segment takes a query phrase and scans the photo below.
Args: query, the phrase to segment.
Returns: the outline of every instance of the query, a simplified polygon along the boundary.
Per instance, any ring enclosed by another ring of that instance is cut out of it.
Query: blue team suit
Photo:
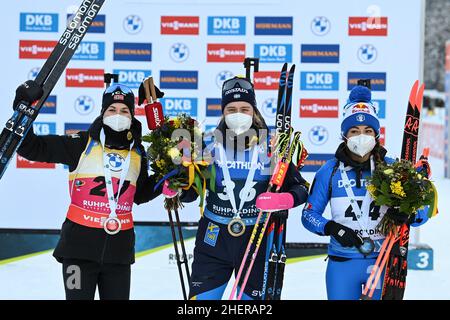
[[[354,247],[344,247],[332,237],[328,248],[329,257],[326,275],[327,294],[329,300],[356,300],[360,298],[363,286],[366,282],[384,239],[382,235],[376,232],[376,227],[386,211],[387,207],[378,207],[372,203],[369,210],[368,225],[367,229],[375,243],[375,251],[366,257]],[[344,187],[341,173],[338,166],[340,162],[336,157],[326,162],[317,172],[308,198],[308,202],[303,211],[302,222],[306,229],[318,235],[325,235],[324,228],[329,219],[323,217],[324,210],[330,202],[332,220],[357,231],[361,231]],[[344,167],[356,199],[361,201],[366,193],[366,179],[370,174],[370,168],[363,170],[358,174],[354,168],[348,165]],[[426,209],[417,211],[416,218],[412,226],[419,226],[428,220]],[[381,299],[381,289],[377,288],[372,299]],[[385,163],[392,163],[394,159],[384,158]],[[360,180],[359,187],[357,186],[356,179],[359,174]]]
[[[228,230],[228,224],[233,217],[232,207],[223,182],[222,162],[215,161],[210,166],[211,172],[215,171],[216,180],[207,179],[207,188],[206,203],[203,216],[200,220],[195,243],[189,298],[199,300],[217,300],[222,298],[225,289],[234,271],[236,275],[239,268],[258,214],[255,204],[257,195],[266,191],[270,177],[270,161],[264,161],[258,162],[258,167],[253,178],[252,187],[243,207],[241,218],[246,223],[246,230],[240,237],[233,237]],[[231,178],[234,184],[234,194],[238,205],[242,200],[242,194],[240,194],[249,173],[249,165],[253,150],[249,148],[244,150],[226,150],[227,164]],[[255,263],[244,292],[243,299],[260,300],[261,296],[265,259],[265,249],[266,241],[263,241],[256,258]],[[294,206],[298,206],[306,201],[308,193],[305,181],[295,167],[291,164],[285,182],[281,191],[291,193],[294,198]],[[194,201],[195,196],[188,201],[185,195],[181,200],[185,202]],[[263,148],[259,152],[268,154]],[[218,154],[212,148],[212,155]]]

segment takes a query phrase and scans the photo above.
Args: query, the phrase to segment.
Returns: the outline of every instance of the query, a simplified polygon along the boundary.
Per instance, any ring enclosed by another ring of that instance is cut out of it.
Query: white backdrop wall
[[[58,134],[83,129],[98,116],[101,105],[103,71],[120,73],[120,80],[133,86],[150,73],[167,96],[163,101],[166,114],[187,111],[204,123],[207,130],[218,123],[217,105],[223,78],[245,73],[242,62],[244,56],[260,56],[260,74],[255,78],[258,104],[269,125],[273,125],[277,74],[284,62],[296,63],[292,118],[294,127],[302,131],[305,144],[311,155],[304,174],[310,182],[320,164],[331,156],[340,142],[339,132],[342,107],[348,98],[349,82],[352,86],[358,77],[374,77],[373,98],[379,103],[383,138],[390,155],[397,156],[400,148],[406,103],[412,83],[421,77],[421,65],[423,4],[421,0],[324,0],[310,1],[302,0],[202,1],[184,0],[150,1],[106,0],[94,30],[86,36],[76,59],[71,62],[52,93],[55,97],[48,105],[47,113],[39,115],[34,131],[41,134],[54,133]],[[9,28],[0,53],[2,62],[0,123],[4,124],[12,112],[11,106],[16,85],[36,75],[36,68],[42,66],[46,55],[64,30],[67,17],[82,1],[33,1],[18,0],[4,4],[4,22]],[[42,165],[20,159],[13,159],[0,184],[0,228],[60,228],[69,202],[67,171],[61,164],[41,169]],[[166,214],[162,209],[162,198],[134,208],[135,221],[166,221]],[[296,242],[324,241],[301,228],[300,209],[294,209],[290,217],[288,241]],[[196,203],[183,208],[182,220],[198,221],[199,213]]]

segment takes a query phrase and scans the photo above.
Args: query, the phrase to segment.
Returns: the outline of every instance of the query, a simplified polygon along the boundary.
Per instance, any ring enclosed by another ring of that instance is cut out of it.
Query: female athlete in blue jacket
[[[368,88],[361,86],[356,86],[350,94],[349,102],[344,108],[344,119],[341,125],[341,133],[344,140],[338,147],[334,158],[326,162],[316,174],[312,185],[308,202],[303,211],[302,220],[303,225],[310,231],[319,235],[331,236],[328,252],[328,263],[326,275],[326,281],[328,300],[355,300],[360,298],[363,286],[366,282],[384,239],[383,235],[378,232],[377,226],[384,214],[388,214],[397,224],[409,223],[413,226],[419,226],[427,221],[427,210],[418,211],[413,221],[405,221],[404,216],[400,214],[393,208],[376,206],[366,189],[366,180],[371,174],[377,161],[391,163],[395,160],[385,157],[387,151],[379,144],[380,125],[375,109],[371,101],[371,93]],[[331,221],[323,216],[324,210],[329,202],[331,209]],[[373,299],[381,299],[381,282],[373,294]]]

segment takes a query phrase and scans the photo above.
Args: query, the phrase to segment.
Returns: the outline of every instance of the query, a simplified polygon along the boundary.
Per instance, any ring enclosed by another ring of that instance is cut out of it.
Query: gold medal
[[[133,137],[131,131],[128,131],[127,136],[127,138],[129,141],[132,140]]]
[[[235,218],[231,220],[228,225],[228,230],[231,235],[235,237],[238,237],[242,235],[245,231],[246,227],[244,222],[239,218]]]

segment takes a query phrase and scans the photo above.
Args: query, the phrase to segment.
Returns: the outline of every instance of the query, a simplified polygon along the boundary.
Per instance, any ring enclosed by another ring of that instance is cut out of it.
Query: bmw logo
[[[189,56],[189,49],[185,44],[181,43],[176,43],[170,47],[170,56],[173,61],[178,62],[183,62],[187,60]]]
[[[373,45],[369,44],[365,44],[360,47],[357,54],[360,61],[365,64],[370,64],[374,62],[376,60],[377,56],[377,50]]]
[[[277,104],[276,99],[274,98],[269,98],[264,101],[262,105],[262,111],[263,115],[269,118],[274,118],[276,114]]]
[[[325,127],[318,125],[319,126],[314,126],[309,132],[308,136],[310,141],[315,145],[322,145],[326,143],[328,139],[329,135],[328,131]]]
[[[77,98],[75,102],[74,107],[77,112],[82,115],[86,115],[90,114],[93,110],[95,106],[94,100],[88,96],[81,96]]]
[[[31,69],[28,75],[28,80],[34,80],[37,76],[40,71],[41,68],[40,67],[36,67],[32,69]]]
[[[228,79],[232,78],[235,75],[230,71],[221,71],[216,77],[216,83],[219,88],[222,88],[223,82],[227,80]]]
[[[130,34],[136,34],[140,32],[142,30],[143,26],[143,21],[139,16],[135,15],[129,15],[124,19],[123,26],[125,31]]]
[[[318,16],[313,19],[311,23],[311,30],[315,35],[322,36],[326,35],[330,30],[331,26],[330,22],[326,17],[322,16]]]
[[[122,165],[125,161],[123,157],[120,154],[116,153],[110,153],[108,154],[107,154],[109,166],[112,171],[117,172],[122,170]]]

